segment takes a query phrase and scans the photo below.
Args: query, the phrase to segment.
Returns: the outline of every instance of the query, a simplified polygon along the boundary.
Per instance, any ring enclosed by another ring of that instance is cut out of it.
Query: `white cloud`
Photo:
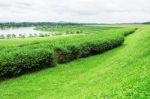
[[[0,20],[1,22],[10,21],[18,21],[16,22],[23,21],[62,21],[81,22],[94,22],[105,23],[124,22],[135,22],[150,21],[150,0],[0,0]]]

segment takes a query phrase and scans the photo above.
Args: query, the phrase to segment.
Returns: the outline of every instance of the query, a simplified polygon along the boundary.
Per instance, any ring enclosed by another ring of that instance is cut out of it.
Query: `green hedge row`
[[[115,39],[106,40],[102,41],[96,40],[86,42],[80,45],[69,45],[65,47],[61,48],[55,48],[55,57],[58,63],[64,63],[74,60],[78,58],[85,57],[98,54],[106,51],[113,48],[118,46],[122,44],[124,40],[124,38],[120,36],[121,37],[119,37]]]
[[[54,59],[54,55],[52,51],[47,50],[43,49],[20,49],[22,50],[17,50],[12,52],[6,53],[1,54],[0,61],[0,78],[6,78],[15,76],[28,72],[40,70],[40,69],[48,67],[52,67],[56,65],[56,63]]]
[[[101,35],[97,34],[88,35],[86,36],[82,36],[78,39],[73,37],[74,39],[71,38],[67,40],[66,38],[64,39],[57,39],[50,42],[38,43],[32,44],[28,46],[28,45],[16,47],[14,48],[8,48],[4,50],[1,50],[0,57],[0,79],[8,78],[11,77],[16,76],[21,74],[39,70],[43,68],[56,66],[57,63],[65,63],[73,60],[79,58],[97,54],[101,53],[118,46],[122,44],[124,40],[124,35],[115,33],[115,35],[111,33],[111,34],[106,36],[104,33],[105,37],[101,37]],[[125,34],[129,34],[129,31],[131,34],[131,31],[134,32],[133,30],[128,31],[127,30]]]
[[[122,33],[124,34],[122,35],[127,36],[135,32],[138,28],[136,28],[130,31],[126,31]]]

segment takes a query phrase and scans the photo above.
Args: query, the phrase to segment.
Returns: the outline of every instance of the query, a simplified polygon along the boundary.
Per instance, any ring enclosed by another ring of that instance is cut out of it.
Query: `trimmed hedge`
[[[62,47],[56,48],[54,49],[55,55],[55,59],[56,59],[58,63],[65,63],[75,59],[79,58],[81,53],[81,46],[75,45],[69,45],[63,48]]]
[[[130,31],[126,31],[122,34],[125,36],[127,36],[135,32],[138,28],[136,28]]]
[[[101,53],[113,48],[118,46],[122,44],[124,40],[124,38],[125,37],[121,36],[119,37],[118,37],[102,41],[96,40],[85,42],[79,45],[69,45],[65,47],[61,48],[63,47],[57,48],[55,50],[55,57],[58,63],[64,63],[74,60],[78,58],[85,57]]]
[[[1,50],[0,57],[0,79],[8,78],[30,72],[35,71],[48,67],[52,67],[56,65],[56,63],[64,63],[83,57],[85,57],[101,53],[118,46],[122,44],[124,40],[124,36],[125,36],[134,32],[137,29],[128,29],[130,30],[126,30],[123,34],[123,31],[119,31],[119,32],[114,34],[112,31],[110,33],[104,34],[98,34],[100,33],[93,34],[74,36],[73,36],[69,38],[67,37],[55,39],[48,42],[41,42],[35,43],[28,45],[23,45],[16,47],[5,48]]]
[[[6,78],[19,75],[27,72],[35,71],[39,70],[43,68],[50,67],[52,67],[56,65],[54,58],[54,56],[53,52],[48,50],[42,49],[31,49],[33,50],[23,49],[24,50],[20,49],[22,50],[18,50],[11,52],[10,52],[6,54],[6,53],[2,55],[1,54],[0,61],[0,78]]]

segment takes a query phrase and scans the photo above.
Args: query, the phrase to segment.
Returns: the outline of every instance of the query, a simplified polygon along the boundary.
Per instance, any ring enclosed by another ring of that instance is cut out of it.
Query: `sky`
[[[70,22],[91,23],[120,23],[139,22],[143,22],[150,21],[150,0],[0,0],[0,22],[57,22],[61,21]]]

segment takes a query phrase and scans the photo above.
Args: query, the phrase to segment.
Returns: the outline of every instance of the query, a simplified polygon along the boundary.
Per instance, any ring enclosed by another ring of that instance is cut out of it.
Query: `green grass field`
[[[127,28],[137,27],[138,29],[136,32],[126,37],[125,38],[123,45],[117,48],[113,49],[101,54],[85,58],[81,58],[68,63],[63,64],[59,64],[55,67],[46,69],[33,73],[28,74],[18,77],[3,81],[0,82],[0,98],[3,99],[102,99],[117,99],[115,98],[122,99],[149,99],[150,97],[150,45],[150,25],[127,25],[125,29],[117,30],[108,30],[100,33],[106,33],[110,34],[118,31],[117,34],[128,30]],[[8,45],[11,44],[7,41],[3,40],[0,46],[4,46],[7,45],[11,48],[24,44],[35,43],[34,39],[29,38],[28,40],[24,39],[20,44],[16,43],[15,45]],[[57,40],[63,37],[56,37]],[[43,41],[44,38],[38,38]],[[102,38],[102,34],[98,36]],[[93,35],[92,33],[87,35]],[[90,37],[92,40],[95,36],[92,38]],[[15,39],[14,42],[18,39]]]

